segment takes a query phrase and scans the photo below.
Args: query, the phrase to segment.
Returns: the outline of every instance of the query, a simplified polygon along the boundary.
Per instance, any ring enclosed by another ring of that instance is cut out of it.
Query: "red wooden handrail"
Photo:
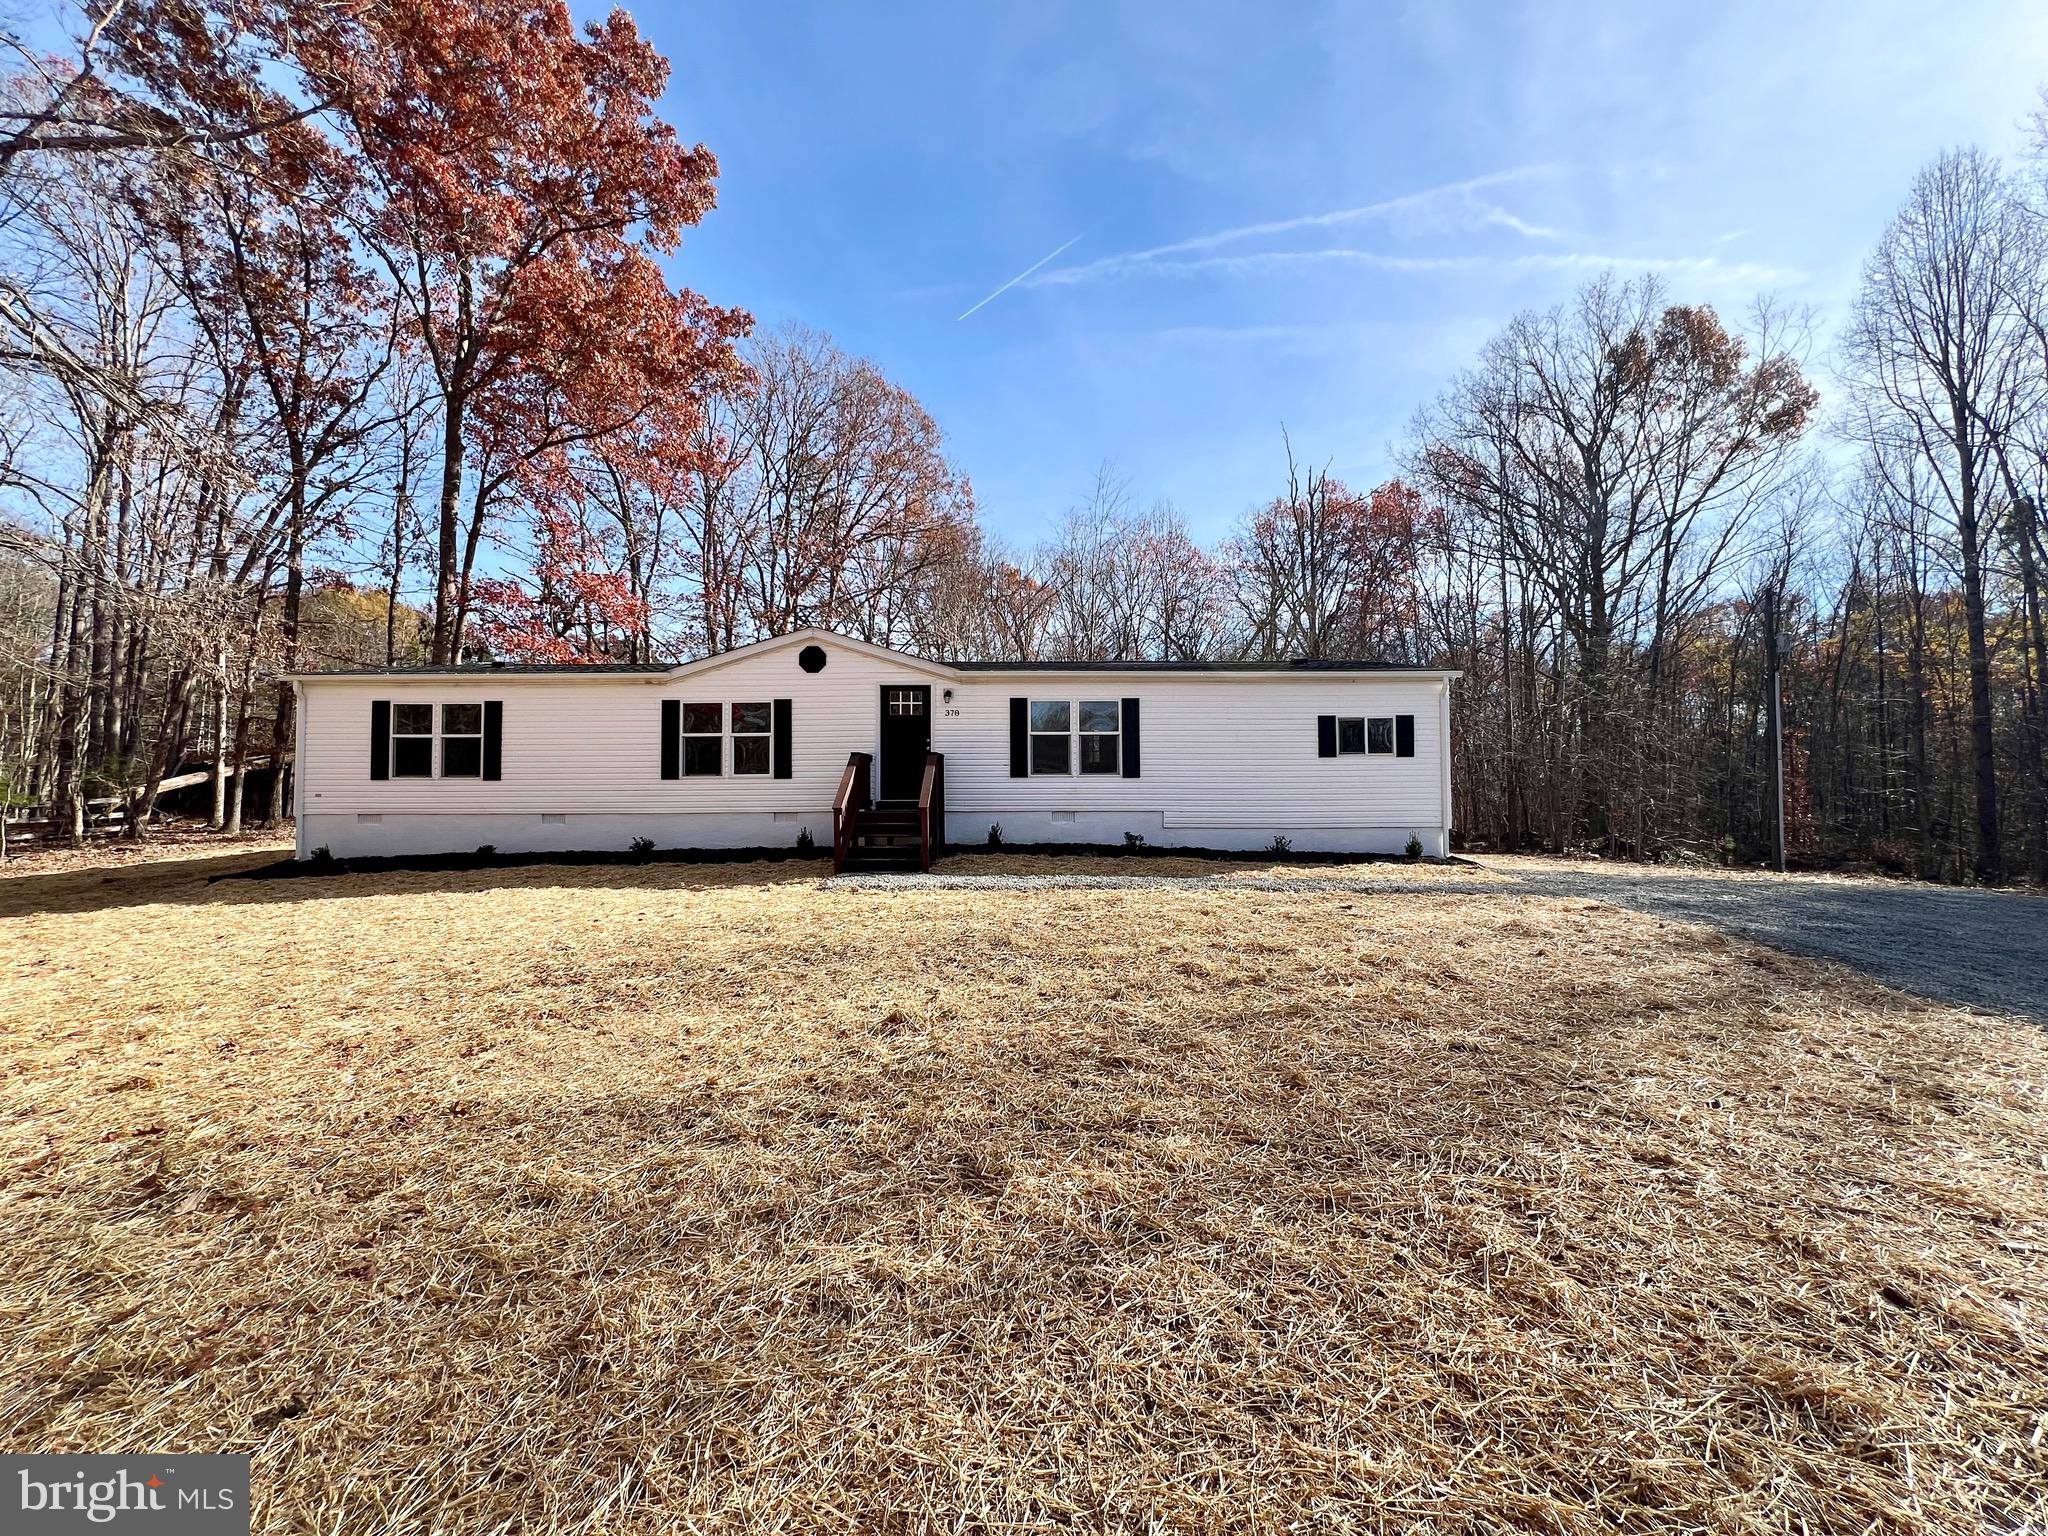
[[[850,753],[833,805],[833,861],[835,874],[843,872],[854,835],[859,813],[871,804],[870,787],[871,756],[865,752]]]
[[[942,850],[944,829],[943,773],[943,755],[932,751],[927,756],[919,797],[920,872],[929,872],[935,852]]]

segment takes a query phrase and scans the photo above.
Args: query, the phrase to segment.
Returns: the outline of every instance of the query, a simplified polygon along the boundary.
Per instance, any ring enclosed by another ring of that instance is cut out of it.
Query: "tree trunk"
[[[436,581],[430,661],[438,667],[453,664],[458,641],[460,497],[463,462],[463,431],[464,401],[460,394],[450,391],[444,399],[441,479],[437,504]]]
[[[287,544],[287,571],[281,618],[282,671],[288,673],[297,669],[304,574],[303,570],[305,523],[304,490],[302,478],[294,489]],[[273,826],[283,819],[287,810],[285,757],[292,740],[296,697],[292,683],[280,679],[276,686],[270,760],[271,772],[266,823]]]
[[[1922,597],[1916,581],[1909,592],[1910,609],[1907,630],[1907,683],[1909,695],[1908,741],[1917,847],[1916,865],[1922,878],[1936,879],[1939,864],[1933,844],[1930,810],[1930,791],[1927,734],[1929,711],[1925,666],[1925,624]]]
[[[230,698],[226,655],[223,650],[216,653],[217,676],[213,704],[213,753],[209,829],[217,832],[223,830],[226,823],[228,732]]]
[[[125,837],[138,843],[145,838],[147,823],[154,813],[162,781],[181,756],[185,706],[194,672],[189,664],[178,669],[167,691],[158,741],[151,754],[146,776],[128,806],[129,821]]]
[[[251,722],[251,703],[253,695],[253,676],[245,676],[238,706],[233,748],[233,769],[225,831],[230,838],[242,833],[247,769],[247,752]]]
[[[1966,463],[1963,470],[1958,518],[1969,664],[1970,730],[1977,833],[1974,872],[1979,881],[1995,884],[2003,881],[2004,871],[1997,802],[1997,780],[1990,679],[1977,507],[1977,487]]]

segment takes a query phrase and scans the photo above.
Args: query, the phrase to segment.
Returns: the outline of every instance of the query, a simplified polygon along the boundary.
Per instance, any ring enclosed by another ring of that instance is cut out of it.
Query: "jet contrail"
[[[1000,286],[956,318],[956,323],[966,318],[1061,255],[1080,239],[1081,235],[1077,235]]]

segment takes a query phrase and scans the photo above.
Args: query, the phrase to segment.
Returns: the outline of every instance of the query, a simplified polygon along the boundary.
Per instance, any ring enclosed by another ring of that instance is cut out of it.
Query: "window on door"
[[[892,716],[921,716],[925,710],[925,696],[920,690],[907,688],[892,688],[888,690],[887,709]]]

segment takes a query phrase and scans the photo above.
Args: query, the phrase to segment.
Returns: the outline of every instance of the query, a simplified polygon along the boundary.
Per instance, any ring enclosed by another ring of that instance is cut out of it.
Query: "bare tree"
[[[1642,771],[1633,722],[1643,715],[1623,685],[1639,657],[1653,686],[1675,637],[1675,625],[1715,584],[1783,470],[1817,403],[1769,308],[1758,309],[1751,342],[1726,331],[1711,308],[1668,305],[1657,281],[1602,278],[1566,307],[1517,317],[1437,406],[1419,418],[1414,466],[1435,495],[1486,521],[1491,540],[1569,643],[1570,691],[1566,700],[1580,787],[1579,819],[1596,844],[1615,843],[1614,801]]]
[[[1973,149],[1946,154],[1918,176],[1905,204],[1865,266],[1861,296],[1847,340],[1851,383],[1910,445],[1928,472],[1946,515],[1947,549],[1962,587],[1969,658],[1970,734],[1976,825],[1975,871],[1982,880],[2003,876],[1987,612],[1987,494],[1995,485],[1994,445],[2008,431],[2018,402],[2026,329],[2012,295],[2020,283],[2014,268],[2028,260],[2029,243],[1996,161]]]

